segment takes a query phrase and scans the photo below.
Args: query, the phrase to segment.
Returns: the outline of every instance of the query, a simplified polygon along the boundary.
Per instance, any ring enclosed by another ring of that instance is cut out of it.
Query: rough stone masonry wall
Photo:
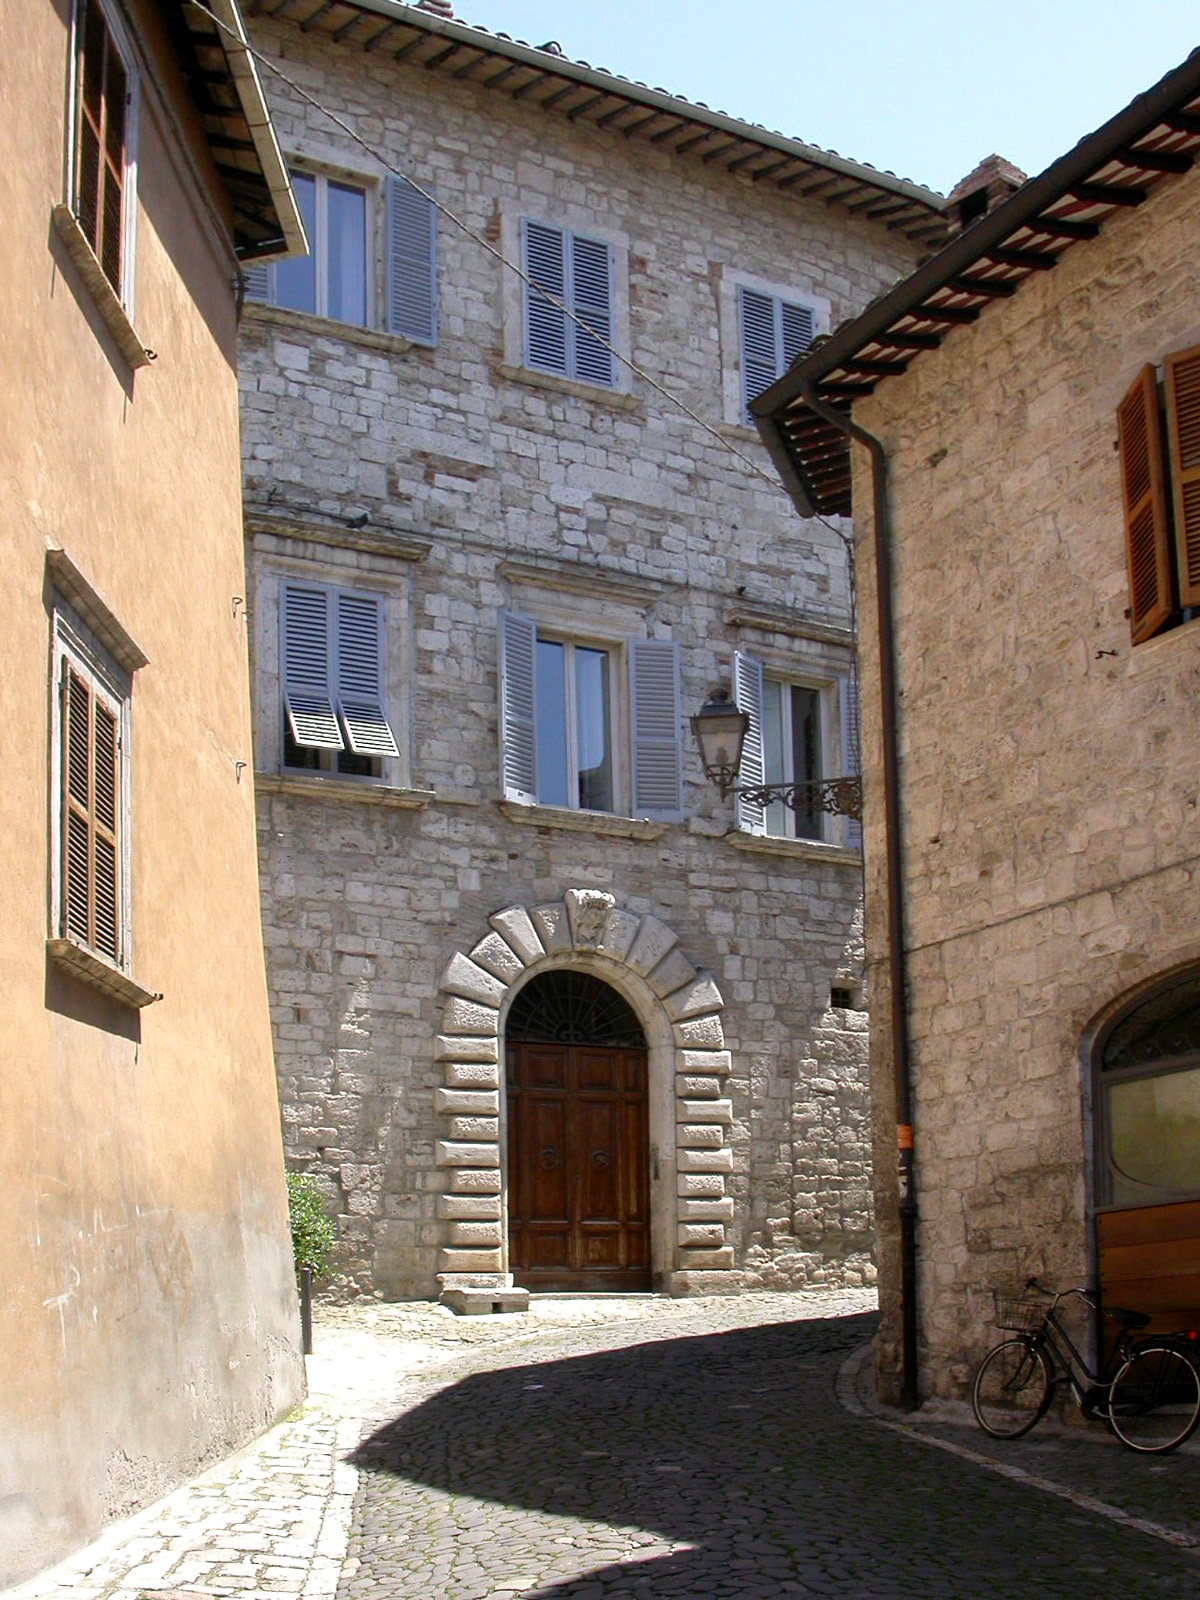
[[[457,1115],[492,1120],[492,1105],[450,1109],[443,981],[455,955],[470,956],[505,909],[561,906],[575,889],[611,894],[615,912],[669,927],[687,969],[709,976],[722,998],[721,1144],[704,1236],[683,1234],[688,1186],[677,1125],[663,1121],[655,1272],[674,1289],[867,1281],[872,1277],[865,1012],[830,1008],[830,982],[856,983],[862,973],[859,858],[837,842],[744,847],[688,743],[683,824],[571,818],[498,805],[496,616],[506,606],[613,640],[636,633],[681,641],[684,713],[697,707],[742,645],[779,670],[830,682],[849,665],[847,569],[837,532],[796,520],[750,430],[722,422],[730,356],[727,316],[735,270],[827,302],[834,324],[913,263],[904,242],[819,205],[807,209],[684,161],[568,124],[422,70],[406,71],[284,28],[255,25],[260,44],[286,52],[287,68],[492,240],[525,212],[626,242],[632,351],[762,468],[762,477],[635,380],[626,396],[514,371],[504,358],[504,280],[496,262],[444,223],[439,234],[439,345],[434,351],[269,310],[247,308],[241,350],[246,491],[252,536],[262,891],[285,1135],[291,1162],[319,1174],[337,1216],[342,1287],[391,1297],[435,1294],[447,1249],[495,1247],[496,1215],[450,1215],[445,1143]],[[409,669],[392,711],[408,729],[386,795],[349,783],[279,780],[273,588],[290,561],[335,583],[391,584],[397,621],[387,646]],[[279,88],[273,104],[285,152],[354,173],[366,159]],[[651,1077],[676,1069],[654,1050],[655,1029],[670,1037],[669,997],[614,970],[651,1036]],[[477,1093],[499,1092],[500,1072],[477,1076]],[[366,512],[370,527],[356,536],[343,520]]]
[[[1195,907],[1200,631],[1194,623],[1131,649],[1115,410],[1142,365],[1200,340],[1200,299],[1195,276],[1200,180],[1174,179],[1156,197],[1031,281],[855,411],[890,452],[896,534],[896,596],[919,1223],[919,1299],[926,1392],[962,1393],[972,1364],[992,1337],[988,1290],[1039,1271],[1064,1284],[1086,1280],[1088,1267],[1088,1067],[1080,1041],[1102,1008],[1140,981],[1200,954]],[[884,1377],[894,1377],[899,1329],[894,1186],[895,1112],[886,1053],[888,997],[882,982],[872,982]],[[863,647],[869,946],[885,950],[876,658],[869,642]],[[860,530],[863,616],[874,614],[869,528]],[[869,480],[856,462],[856,505],[870,506]]]

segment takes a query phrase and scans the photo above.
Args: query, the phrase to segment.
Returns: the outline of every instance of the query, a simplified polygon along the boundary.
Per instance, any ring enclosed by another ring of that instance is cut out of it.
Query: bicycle
[[[1118,1338],[1096,1373],[1064,1327],[1058,1309],[1062,1302],[1078,1297],[1093,1317],[1099,1311],[1096,1296],[1081,1287],[1055,1293],[1031,1278],[1020,1296],[993,1290],[997,1327],[1017,1335],[998,1344],[982,1359],[972,1385],[972,1410],[981,1428],[994,1438],[1015,1439],[1027,1434],[1046,1414],[1058,1385],[1069,1382],[1077,1404],[1088,1419],[1103,1421],[1125,1446],[1140,1453],[1161,1454],[1175,1449],[1190,1437],[1200,1421],[1200,1368],[1169,1336],[1134,1338],[1134,1333],[1150,1324],[1150,1315],[1108,1307],[1103,1314],[1119,1326]]]

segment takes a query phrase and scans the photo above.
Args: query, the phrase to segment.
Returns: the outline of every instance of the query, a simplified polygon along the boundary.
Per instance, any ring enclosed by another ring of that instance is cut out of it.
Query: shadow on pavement
[[[752,1597],[811,1595],[1005,1600],[1007,1596],[1108,1594],[1118,1575],[1128,1573],[1153,1595],[1196,1595],[1200,1570],[1189,1556],[841,1411],[832,1392],[838,1366],[875,1328],[873,1314],[738,1329],[478,1372],[436,1394],[365,1441],[352,1459],[363,1471],[510,1508],[657,1534],[653,1549],[619,1562],[525,1593],[559,1600],[625,1596]],[[496,1538],[510,1539],[519,1572],[530,1567],[520,1540],[533,1537],[522,1518],[500,1517]],[[370,1496],[366,1497],[364,1537],[370,1543]]]

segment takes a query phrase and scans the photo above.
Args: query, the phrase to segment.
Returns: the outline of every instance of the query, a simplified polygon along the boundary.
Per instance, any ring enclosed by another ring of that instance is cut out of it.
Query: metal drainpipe
[[[827,404],[816,393],[810,380],[804,379],[800,388],[808,408],[848,438],[865,445],[871,456],[874,511],[874,532],[884,768],[889,967],[891,979],[891,1038],[897,1112],[897,1172],[901,1257],[902,1345],[901,1403],[905,1410],[915,1410],[919,1404],[916,1289],[916,1201],[907,1001],[907,981],[903,918],[902,840],[897,732],[897,702],[891,562],[891,522],[887,483],[887,456],[880,440]]]

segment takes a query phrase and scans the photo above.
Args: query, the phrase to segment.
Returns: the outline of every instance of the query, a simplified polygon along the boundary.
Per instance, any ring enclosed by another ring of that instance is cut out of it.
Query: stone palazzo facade
[[[317,1175],[338,1225],[337,1288],[389,1298],[434,1296],[447,1287],[653,1287],[677,1293],[872,1281],[866,1024],[857,828],[840,816],[740,810],[706,782],[685,719],[738,666],[770,777],[839,776],[854,759],[853,619],[844,525],[797,519],[745,414],[745,396],[916,260],[940,217],[935,196],[659,94],[410,6],[249,6],[252,40],[291,80],[266,79],[315,255],[310,269],[252,277],[239,344],[263,913],[286,1151],[291,1165]],[[804,178],[785,189],[730,164],[733,140],[754,166]],[[621,135],[652,112],[682,148]],[[860,210],[802,196],[810,184],[854,196]],[[313,100],[354,128],[357,144]]]

